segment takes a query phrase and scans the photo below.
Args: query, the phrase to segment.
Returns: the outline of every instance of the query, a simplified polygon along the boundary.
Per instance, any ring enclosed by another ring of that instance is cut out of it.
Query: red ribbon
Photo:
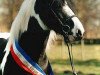
[[[37,75],[35,74],[28,68],[24,65],[15,53],[14,52],[12,44],[10,50],[13,58],[18,65],[26,71],[32,74],[33,75]]]

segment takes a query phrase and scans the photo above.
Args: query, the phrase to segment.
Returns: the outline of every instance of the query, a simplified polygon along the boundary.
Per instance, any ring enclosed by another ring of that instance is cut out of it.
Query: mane
[[[20,9],[18,14],[12,24],[11,30],[10,33],[10,37],[8,42],[11,41],[11,44],[14,40],[18,40],[18,39],[23,32],[27,30],[28,26],[28,22],[30,17],[33,5],[34,0],[29,0],[31,1],[27,0],[24,0],[24,1]],[[8,49],[8,48],[7,47],[7,49]]]
[[[18,40],[19,36],[25,31],[27,30],[28,24],[29,19],[31,15],[33,5],[35,1],[36,0],[29,0],[31,1],[27,0],[24,0],[24,1],[20,9],[18,14],[12,24],[11,31],[10,32],[10,36],[7,44],[5,50],[6,52],[4,57],[0,66],[0,69],[2,69],[2,73],[3,73],[6,61],[7,61],[7,57],[10,51],[10,47],[12,43],[16,40]]]

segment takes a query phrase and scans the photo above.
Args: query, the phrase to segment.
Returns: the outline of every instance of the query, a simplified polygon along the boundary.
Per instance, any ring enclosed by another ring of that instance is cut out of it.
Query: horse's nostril
[[[79,30],[77,30],[76,36],[76,40],[81,40],[83,38],[82,35],[81,31]]]
[[[80,30],[78,30],[76,34],[78,38],[79,37],[82,37],[82,34]]]

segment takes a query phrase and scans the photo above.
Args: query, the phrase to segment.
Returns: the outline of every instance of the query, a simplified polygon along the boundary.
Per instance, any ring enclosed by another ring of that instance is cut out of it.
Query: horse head
[[[39,17],[43,23],[45,25],[41,27],[45,28],[43,29],[48,29],[53,30],[58,33],[64,36],[64,38],[66,42],[70,41],[81,40],[83,36],[84,32],[84,28],[83,28],[82,24],[78,18],[74,13],[69,6],[67,2],[69,0],[47,0],[49,1],[45,0],[36,0],[35,4],[34,5],[34,9],[35,13],[39,15]]]

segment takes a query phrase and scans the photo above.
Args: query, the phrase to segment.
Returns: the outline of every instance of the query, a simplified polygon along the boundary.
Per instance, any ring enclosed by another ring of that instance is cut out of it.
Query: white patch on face
[[[73,35],[74,36],[76,36],[77,30],[80,30],[83,37],[84,31],[84,29],[82,24],[78,18],[77,17],[73,17],[72,20],[74,24],[74,28],[72,29]],[[68,16],[72,16],[75,15],[73,11],[71,10],[66,1],[65,0],[65,5],[63,6],[63,10]]]
[[[47,26],[45,25],[41,19],[40,18],[38,13],[37,15],[34,8],[32,8],[32,11],[31,16],[34,16],[37,20],[40,26],[43,30],[48,30]],[[33,7],[35,7],[36,0],[34,0]]]

